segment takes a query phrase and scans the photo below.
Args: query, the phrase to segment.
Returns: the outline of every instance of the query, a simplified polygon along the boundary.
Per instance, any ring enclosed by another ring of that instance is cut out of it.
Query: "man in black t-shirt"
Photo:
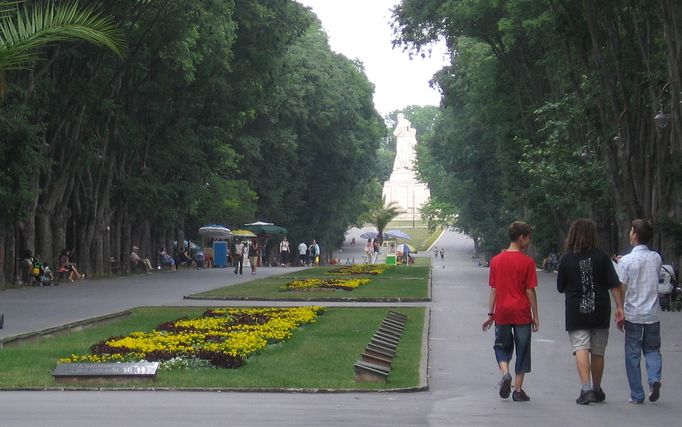
[[[565,293],[565,313],[566,327],[573,348],[582,388],[576,403],[585,404],[605,401],[605,394],[600,386],[604,367],[604,354],[608,339],[611,305],[609,290],[613,293],[616,304],[616,320],[623,318],[623,298],[621,284],[612,262],[608,256],[596,247],[597,234],[595,222],[588,219],[577,219],[571,226],[566,242],[566,254],[561,258],[557,281],[557,290],[561,293]]]

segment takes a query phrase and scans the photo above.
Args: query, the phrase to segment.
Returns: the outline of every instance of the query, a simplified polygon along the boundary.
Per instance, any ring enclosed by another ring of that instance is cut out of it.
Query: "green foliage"
[[[6,70],[27,67],[29,63],[39,58],[38,49],[59,42],[78,40],[83,40],[98,46],[106,48],[121,56],[123,43],[121,33],[111,19],[107,17],[102,18],[97,10],[92,7],[81,8],[77,2],[68,2],[63,5],[48,4],[44,5],[34,4],[27,6],[20,4],[13,8],[12,3],[22,3],[2,1],[0,5],[0,72]]]
[[[39,189],[35,187],[34,177],[43,169],[47,160],[41,150],[44,131],[43,127],[33,123],[30,110],[15,101],[22,96],[18,91],[13,91],[0,101],[0,221],[5,225],[18,218],[24,219],[28,213],[26,206]]]
[[[318,19],[298,2],[277,0],[222,1],[216,0],[149,2],[114,0],[103,6],[128,48],[123,59],[90,44],[52,45],[40,52],[49,60],[34,62],[30,74],[16,71],[7,73],[10,96],[2,107],[15,112],[3,116],[3,139],[24,141],[23,145],[1,147],[5,170],[14,170],[13,162],[32,156],[38,161],[24,162],[27,175],[0,175],[0,195],[5,203],[7,225],[25,216],[32,218],[38,211],[61,214],[52,226],[79,225],[72,233],[57,233],[70,241],[52,243],[77,248],[80,265],[89,272],[89,257],[126,256],[128,240],[141,241],[141,246],[165,242],[181,230],[194,239],[200,225],[217,221],[233,228],[256,219],[266,219],[288,228],[291,241],[318,239],[324,251],[333,250],[373,196],[379,194],[374,165],[384,126],[372,103],[373,90],[360,65],[331,51]],[[29,247],[46,240],[47,229],[35,236],[30,226],[19,245]],[[99,245],[109,224],[111,249]]]
[[[419,152],[419,173],[429,184],[434,202],[425,210],[431,222],[452,223],[456,214],[457,226],[494,251],[504,244],[503,230],[510,220],[522,218],[536,225],[536,242],[542,251],[557,245],[574,217],[592,216],[609,236],[622,228],[613,219],[627,223],[627,217],[658,217],[657,209],[673,213],[680,184],[656,154],[660,150],[679,151],[679,133],[658,134],[652,121],[658,93],[666,80],[677,86],[679,62],[670,52],[677,39],[665,17],[667,6],[653,8],[645,2],[536,2],[525,0],[403,0],[394,10],[396,42],[412,53],[423,53],[434,40],[445,38],[452,55],[452,63],[435,78],[443,94],[441,118],[431,139]],[[622,147],[610,143],[616,131],[622,135]],[[610,238],[603,241],[604,246],[614,244]],[[632,164],[632,158],[641,159],[642,163]]]
[[[399,206],[396,202],[387,203],[385,197],[382,197],[380,204],[376,203],[362,218],[365,222],[375,225],[377,228],[378,235],[377,239],[380,243],[383,242],[383,233],[387,225],[396,217],[401,213]]]

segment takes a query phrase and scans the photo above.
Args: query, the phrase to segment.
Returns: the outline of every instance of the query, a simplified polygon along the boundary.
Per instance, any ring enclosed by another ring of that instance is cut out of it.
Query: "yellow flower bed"
[[[356,275],[363,274],[378,275],[383,273],[392,267],[384,264],[356,264],[356,265],[340,267],[329,271],[329,274],[338,275]]]
[[[145,360],[152,361],[164,361],[182,359],[203,359],[215,366],[233,368],[241,366],[247,358],[259,352],[269,344],[278,342],[291,338],[294,330],[302,325],[315,322],[317,317],[323,313],[324,308],[315,306],[307,307],[277,308],[232,308],[208,310],[203,316],[191,319],[181,319],[159,325],[156,329],[150,332],[134,332],[122,337],[113,337],[91,346],[91,355],[72,355],[68,358],[60,359],[60,363],[90,362],[94,363]]]
[[[287,283],[280,288],[281,291],[311,290],[316,289],[337,289],[351,291],[359,286],[364,285],[371,281],[368,279],[350,279],[328,278],[312,278],[308,279],[295,280]]]

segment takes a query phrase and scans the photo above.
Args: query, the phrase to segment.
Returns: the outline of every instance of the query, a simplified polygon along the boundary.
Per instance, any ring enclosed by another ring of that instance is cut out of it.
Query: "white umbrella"
[[[258,221],[256,222],[245,224],[245,226],[271,226],[275,224],[268,222],[267,222]]]
[[[386,232],[385,231],[385,235],[395,238],[398,238],[410,240],[411,238],[409,235],[400,230],[390,230]]]
[[[378,236],[378,232],[374,231],[369,231],[360,235],[361,238],[366,239],[374,239]]]
[[[227,238],[231,236],[230,230],[224,226],[215,224],[212,224],[199,228],[199,234],[206,237],[213,238]]]

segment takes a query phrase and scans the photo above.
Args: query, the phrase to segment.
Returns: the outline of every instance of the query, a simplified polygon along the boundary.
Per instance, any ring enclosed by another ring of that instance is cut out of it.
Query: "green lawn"
[[[412,238],[408,240],[399,239],[399,243],[404,243],[406,242],[412,245],[419,251],[424,251],[428,249],[438,237],[443,230],[439,228],[432,232],[428,230],[425,223],[418,221],[415,222],[415,227],[412,226],[412,221],[392,221],[386,228],[386,230],[395,229],[399,229],[407,234]]]
[[[212,369],[206,368],[170,371],[159,370],[154,384],[77,385],[80,387],[98,387],[217,388],[253,388],[276,389],[284,388],[329,389],[373,389],[415,387],[419,385],[419,376],[425,308],[394,308],[393,310],[407,315],[408,319],[387,384],[355,383],[353,366],[390,308],[329,308],[318,320],[295,331],[292,339],[269,347],[247,361],[246,365],[238,369]],[[7,347],[0,351],[0,388],[37,388],[70,387],[53,382],[51,373],[60,358],[75,354],[86,354],[91,345],[109,337],[153,329],[157,324],[182,317],[200,315],[206,308],[173,307],[169,308],[142,308],[133,310],[132,315],[114,323],[50,338],[45,338],[16,347]]]
[[[428,300],[429,276],[430,266],[426,265],[407,266],[397,266],[386,271],[382,275],[332,276],[342,278],[370,278],[370,282],[351,291],[339,290],[289,291],[281,291],[280,287],[293,280],[326,276],[333,267],[318,267],[256,280],[241,284],[228,286],[197,294],[191,295],[189,298],[223,299],[278,300],[297,300],[314,301],[333,300],[356,301],[423,301]]]

